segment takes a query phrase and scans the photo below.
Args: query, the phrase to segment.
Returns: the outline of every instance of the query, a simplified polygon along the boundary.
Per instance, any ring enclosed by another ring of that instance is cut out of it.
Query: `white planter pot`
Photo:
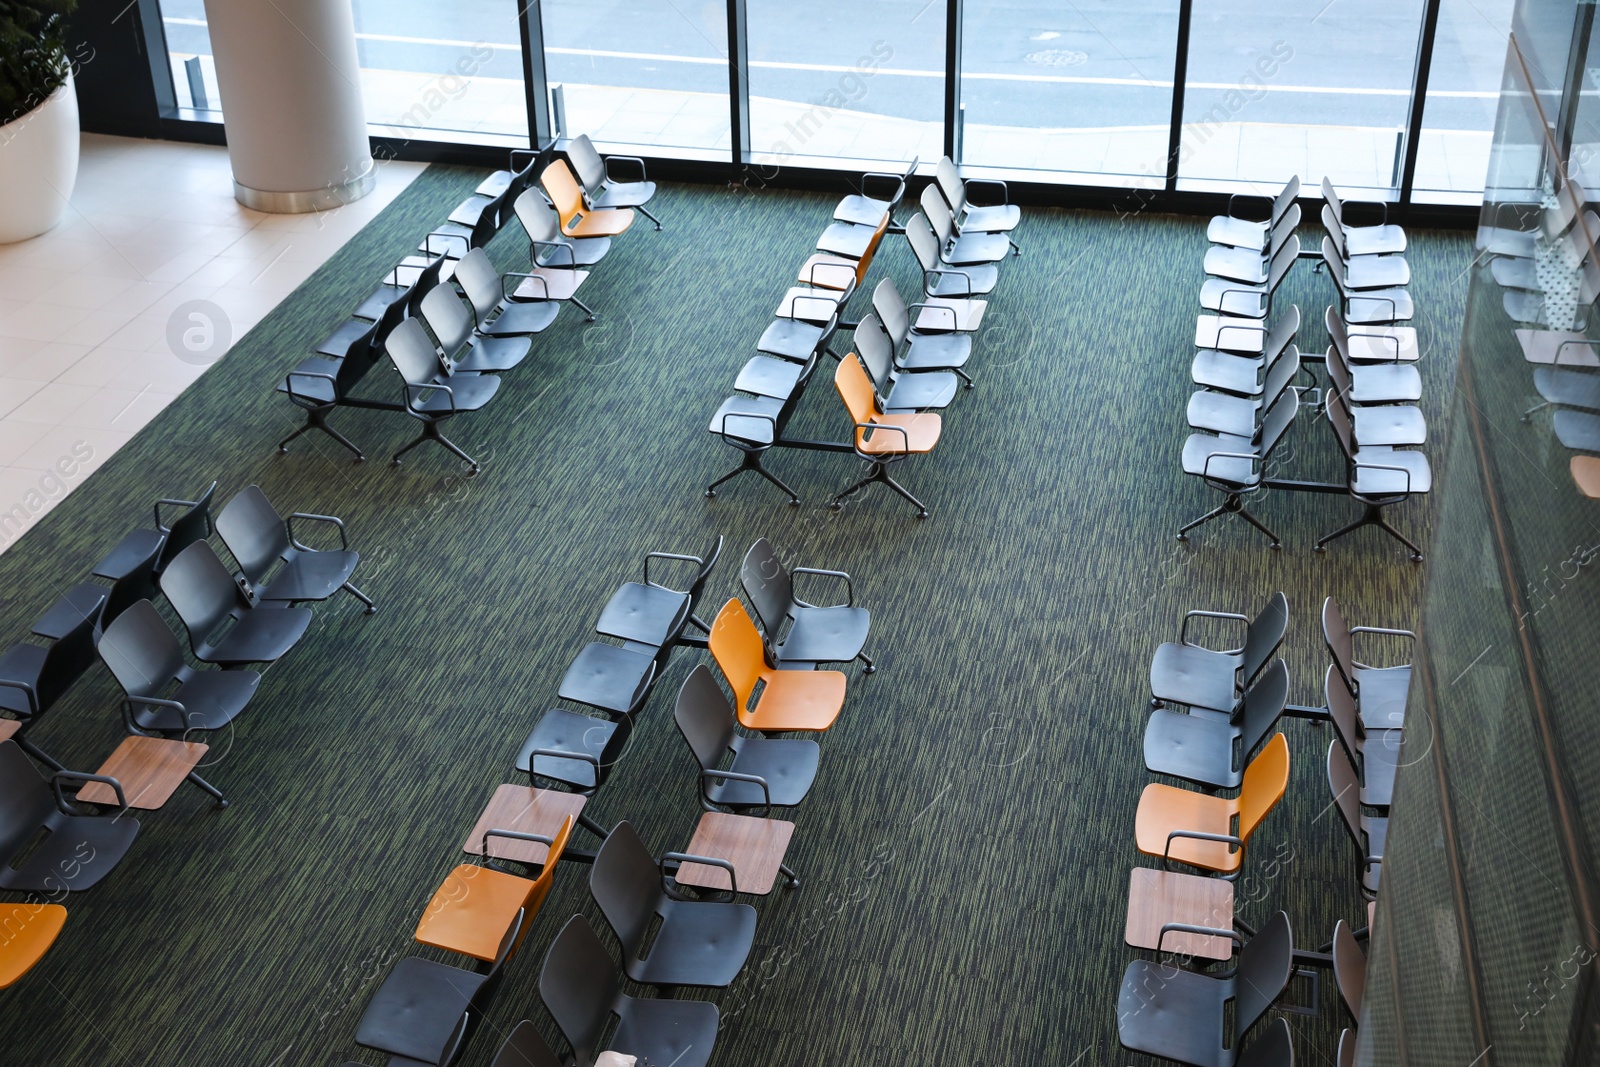
[[[42,234],[58,224],[66,211],[75,184],[79,159],[79,113],[71,73],[61,87],[38,107],[10,123],[0,127],[0,244],[16,242]]]

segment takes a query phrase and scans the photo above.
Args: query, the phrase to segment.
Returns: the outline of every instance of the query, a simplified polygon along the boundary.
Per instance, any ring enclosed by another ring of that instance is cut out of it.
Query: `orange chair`
[[[1586,496],[1592,499],[1600,499],[1600,459],[1593,456],[1573,456],[1570,462],[1570,473],[1579,490]]]
[[[625,232],[632,224],[636,216],[632,208],[589,210],[585,205],[582,192],[566,161],[557,159],[540,176],[540,183],[553,204],[560,219],[562,235],[573,238],[612,237]]]
[[[844,499],[872,482],[882,482],[919,509],[918,518],[926,518],[929,512],[922,503],[888,474],[889,465],[910,455],[930,452],[938,442],[942,426],[940,415],[932,412],[892,414],[883,414],[872,382],[858,356],[853,352],[840,362],[835,377],[836,388],[854,424],[854,449],[857,455],[873,465],[873,472],[838,494],[829,506],[837,511]]]
[[[1141,797],[1136,816],[1136,842],[1140,852],[1230,875],[1238,872],[1247,842],[1263,818],[1283,797],[1289,777],[1288,745],[1283,733],[1276,734],[1245,770],[1239,795],[1235,798],[1213,796],[1160,784],[1148,784]]]
[[[519,912],[524,918],[511,954],[515,952],[552,887],[554,874],[575,822],[568,814],[555,834],[549,837],[492,828],[483,835],[482,847],[487,856],[490,837],[504,837],[544,843],[548,850],[539,875],[531,879],[477,864],[460,864],[447,877],[425,909],[414,934],[417,942],[470,956],[483,962],[493,962]]]
[[[67,918],[67,910],[60,905],[23,903],[0,905],[0,990],[8,988],[25,975],[48,951],[58,936]]]
[[[831,727],[842,709],[846,687],[845,674],[837,671],[789,671],[772,669],[767,663],[760,633],[741,602],[736,598],[728,600],[713,622],[709,639],[710,651],[733,690],[738,719],[745,728],[764,732],[823,731]],[[758,681],[766,684],[754,708],[749,705]]]

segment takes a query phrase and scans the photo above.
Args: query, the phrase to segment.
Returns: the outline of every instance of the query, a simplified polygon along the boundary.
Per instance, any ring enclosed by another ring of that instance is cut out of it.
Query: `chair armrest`
[[[1351,463],[1356,469],[1385,470],[1401,473],[1405,476],[1405,484],[1404,495],[1408,496],[1412,494],[1411,481],[1411,473],[1408,468],[1392,465],[1363,462],[1352,457]]]
[[[906,190],[906,175],[886,172],[869,172],[863,173],[859,187],[861,196],[887,204],[891,209],[902,201]],[[869,180],[875,180],[893,184],[893,192],[887,196],[875,195],[869,191]]]
[[[161,512],[162,506],[191,508],[198,505],[198,501],[194,501],[165,498],[156,501],[154,505],[154,512],[155,524],[158,530],[163,533],[169,533],[171,528],[163,522]]]
[[[1209,467],[1214,459],[1231,458],[1247,459],[1252,461],[1252,474],[1256,473],[1262,458],[1257,453],[1214,452],[1208,454],[1202,468],[1201,477],[1209,482],[1220,482],[1224,480],[1214,478],[1209,473]],[[1244,484],[1230,482],[1226,484]]]
[[[1173,838],[1186,838],[1227,843],[1242,851],[1244,843],[1238,836],[1227,834],[1218,834],[1206,832],[1180,829],[1169,832],[1163,857],[1164,862],[1170,860],[1170,852]]]
[[[822,305],[828,312],[826,318],[830,321],[837,315],[840,307],[844,302],[843,298],[833,299],[797,294],[790,301],[790,312],[795,312],[802,301],[808,301]],[[797,322],[797,316],[792,313],[786,316],[782,315],[775,316]]]
[[[506,272],[501,276],[502,290],[505,294],[507,299],[518,302],[540,302],[526,298],[519,298],[514,295],[512,290],[505,288],[504,281],[509,278],[519,278],[538,281],[543,292],[542,301],[549,301],[549,289],[548,280],[541,275],[527,272]]]
[[[286,521],[287,530],[291,543],[295,547],[304,551],[317,551],[309,546],[301,543],[295,534],[293,524],[296,519],[328,523],[333,524],[338,530],[341,542],[341,549],[347,550],[349,546],[345,523],[339,517],[312,513],[296,512],[290,515]]]
[[[432,244],[433,238],[437,237],[446,242],[459,242],[470,250],[471,243],[470,238],[464,235],[442,230],[432,230],[425,235],[423,245],[425,255],[433,256],[434,255],[447,256],[448,252],[435,253]]]
[[[1230,331],[1238,331],[1251,333],[1263,336],[1268,332],[1265,325],[1256,323],[1225,323],[1218,326],[1216,334],[1217,347],[1221,349],[1221,340],[1224,334]]]
[[[131,705],[138,704],[153,707],[162,707],[176,710],[183,719],[186,732],[192,728],[192,715],[181,702],[169,699],[143,696],[125,695],[125,706],[131,710]],[[128,724],[132,733],[145,733],[133,727],[130,714]]]
[[[663,884],[668,876],[665,869],[668,862],[676,862],[680,864],[690,862],[722,868],[729,873],[731,890],[734,894],[738,894],[735,868],[730,862],[725,860],[678,852],[668,852],[663,855],[659,865],[661,869]]]
[[[548,836],[499,828],[492,828],[485,831],[480,842],[481,853],[486,862],[495,858],[489,854],[488,840],[492,837],[500,837],[515,840],[542,844],[552,849],[554,844],[553,838]]]
[[[1558,346],[1552,366],[1559,366],[1561,363],[1561,357],[1564,350],[1569,346],[1578,346],[1587,345],[1593,347],[1600,346],[1600,340],[1575,339],[1561,342]]]
[[[1350,628],[1349,632],[1353,637],[1358,634],[1370,634],[1403,637],[1409,640],[1414,648],[1416,640],[1416,634],[1412,631],[1400,629],[1359,626]],[[1363,668],[1369,668],[1370,664],[1356,661],[1355,666]]]
[[[725,444],[736,448],[741,447],[729,440],[729,434],[727,428],[727,422],[731,419],[746,419],[757,420],[765,422],[773,427],[773,444],[777,442],[777,432],[776,421],[773,416],[761,413],[731,412],[723,416],[721,427],[717,432]],[[747,438],[737,438],[741,440],[750,440]]]
[[[885,430],[897,432],[902,438],[902,447],[899,453],[903,456],[908,456],[912,454],[909,449],[909,436],[903,427],[890,424],[870,423],[855,423],[855,430]],[[858,454],[860,454],[860,448],[852,442],[853,446]]]
[[[1192,924],[1174,922],[1163,924],[1158,934],[1158,941],[1155,951],[1163,951],[1161,947],[1167,932],[1182,932],[1229,938],[1237,945],[1242,946],[1243,942],[1242,938],[1235,930],[1215,928]]]
[[[0,678],[0,688],[13,688],[23,692],[30,706],[30,714],[37,714],[39,709],[36,690],[32,684],[23,681]]]
[[[1353,294],[1345,290],[1342,280],[1335,278],[1339,288],[1344,312],[1344,317],[1348,321],[1350,305],[1357,299],[1380,301],[1389,305],[1392,321],[1397,311],[1397,303],[1394,299],[1371,293],[1358,292]]]
[[[970,297],[974,295],[972,285],[971,273],[960,269],[939,267],[934,267],[924,271],[923,285],[926,293],[931,287],[928,281],[930,275],[949,275],[961,277],[966,281],[965,291],[959,296]]]
[[[539,153],[537,149],[523,149],[519,148],[511,150],[508,156],[508,170],[514,173],[519,173],[519,169],[516,162],[519,155],[523,155],[528,156],[531,163],[537,160]]]
[[[919,302],[907,306],[908,318],[912,317],[911,313],[923,310],[931,310],[940,311],[949,316],[951,324],[949,328],[952,332],[959,332],[959,320],[956,315],[954,309],[946,305],[927,302]],[[914,324],[910,332],[917,332]]]
[[[425,392],[429,390],[439,390],[444,392],[450,400],[449,411],[454,414],[457,410],[454,400],[453,390],[447,385],[440,383],[428,383],[416,384],[409,382],[404,382],[405,402],[408,409],[417,410],[413,405],[413,390],[419,390]]]
[[[985,178],[963,178],[963,189],[969,194],[975,186],[984,187],[998,187],[1000,198],[998,204],[974,204],[974,206],[1004,206],[1009,205],[1009,193],[1007,184],[1004,180]],[[972,198],[968,195],[969,203]]]
[[[540,266],[548,266],[554,269],[577,269],[575,254],[570,243],[564,242],[555,242],[529,238],[532,245],[535,249],[542,248],[565,251],[568,261],[565,265],[549,261],[540,262]]]
[[[1396,363],[1400,362],[1401,343],[1399,338],[1389,334],[1383,334],[1352,331],[1347,331],[1347,337],[1363,337],[1392,343],[1394,350],[1394,355],[1390,361]]]
[[[736,781],[759,785],[763,794],[766,808],[770,811],[772,804],[769,784],[765,778],[751,774],[728,771],[701,770],[701,786],[702,800],[707,811],[715,810],[711,805],[708,786],[712,779]]]
[[[561,750],[535,749],[530,752],[530,774],[534,757],[543,756],[551,758],[575,760],[588,763],[598,769],[600,765],[599,757],[590,753]]]
[[[1261,194],[1241,193],[1236,193],[1229,196],[1227,215],[1232,218],[1255,222],[1270,221],[1270,206],[1266,220],[1245,218],[1235,214],[1234,205],[1236,200],[1252,200],[1265,202],[1271,204],[1272,198]]]
[[[325,381],[335,386],[335,401],[338,399],[337,381],[334,375],[322,372],[301,371],[297,370],[288,373],[285,378],[286,392],[291,398],[302,399],[315,403],[319,401],[315,398],[296,393],[294,389],[294,379],[298,377],[302,378]]]
[[[68,804],[62,789],[62,782],[68,781],[86,784],[91,782],[105,784],[111,786],[116,794],[119,806],[119,814],[128,810],[128,803],[122,785],[115,777],[63,770],[53,773],[51,780],[58,809],[65,815],[80,817],[81,813],[74,811]]]
[[[846,583],[847,599],[843,606],[854,606],[853,580],[849,574],[841,571],[804,567],[797,567],[790,571],[791,576],[803,574],[808,574],[842,579]],[[794,603],[803,607],[815,607],[820,606],[802,600],[795,596]]]
[[[615,182],[642,182],[647,180],[646,164],[641,157],[615,155],[604,157],[604,162],[607,180]],[[620,161],[633,164],[637,169],[638,174],[637,178],[618,179],[612,172],[612,164]]]
[[[704,561],[701,557],[685,554],[658,552],[650,552],[645,555],[643,568],[644,580],[645,584],[656,586],[680,593],[686,593],[686,590],[680,590],[651,581],[649,575],[649,565],[651,559],[688,562],[692,563],[699,567],[704,567]]]
[[[1180,643],[1185,645],[1196,644],[1196,647],[1209,647],[1188,641],[1186,636],[1188,620],[1192,617],[1200,617],[1233,620],[1243,622],[1248,626],[1249,617],[1241,613],[1220,612],[1196,609],[1186,612],[1183,618],[1180,629]],[[1229,654],[1240,654],[1243,649],[1242,645],[1239,649],[1217,650]]]

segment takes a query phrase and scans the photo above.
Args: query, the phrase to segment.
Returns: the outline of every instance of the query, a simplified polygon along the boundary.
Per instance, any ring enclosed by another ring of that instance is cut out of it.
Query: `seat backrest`
[[[440,254],[427,263],[419,273],[409,292],[404,314],[408,317],[417,315],[423,299],[439,285],[447,257]],[[380,338],[386,339],[388,334],[380,330]]]
[[[858,287],[863,284],[871,264],[881,244],[883,237],[887,231],[890,219],[890,213],[886,210],[856,266],[855,271],[855,285]]]
[[[1289,686],[1287,667],[1283,659],[1277,657],[1246,692],[1241,719],[1241,755],[1247,757],[1275,726],[1286,708]]]
[[[1281,590],[1273,594],[1258,615],[1248,623],[1243,649],[1241,671],[1244,680],[1253,679],[1278,649],[1285,637],[1289,620],[1289,610],[1286,596]]]
[[[1359,1022],[1364,994],[1367,959],[1350,926],[1341,918],[1336,924],[1332,942],[1333,969],[1336,983],[1341,999],[1353,1017]]]
[[[555,873],[575,824],[574,816],[569,815],[563,818],[560,828],[551,836],[552,843],[548,848],[542,870],[534,880],[524,904],[525,918],[521,934],[525,934],[551,890]]]
[[[1587,199],[1586,191],[1576,181],[1568,180],[1555,194],[1556,207],[1541,214],[1541,225],[1547,239],[1553,241],[1569,231],[1578,218]]]
[[[770,640],[776,641],[781,627],[794,607],[792,582],[774,547],[766,538],[761,537],[753,544],[742,561],[740,571],[740,582]]]
[[[1294,390],[1286,389],[1270,406],[1262,420],[1258,447],[1263,463],[1271,454],[1291,426],[1299,408],[1299,396]],[[1294,350],[1292,359],[1298,361],[1298,350]],[[1263,468],[1262,477],[1266,476]]]
[[[1300,192],[1301,184],[1298,175],[1293,175],[1274,200],[1270,216],[1271,222],[1275,224],[1287,211],[1290,205],[1294,204]]]
[[[1298,236],[1292,235],[1273,255],[1269,264],[1268,287],[1269,293],[1274,292],[1281,284],[1299,257],[1301,246]]]
[[[1355,1067],[1356,1061],[1357,1037],[1355,1029],[1347,1028],[1341,1032],[1336,1055],[1336,1067]]]
[[[952,212],[959,215],[965,207],[967,202],[964,189],[964,182],[960,177],[958,168],[948,156],[942,156],[935,167],[935,179],[940,191]]]
[[[589,881],[591,894],[620,942],[624,959],[635,956],[642,946],[662,895],[660,871],[648,848],[630,823],[622,820],[610,831],[593,862]]]
[[[840,362],[835,374],[835,386],[853,422],[858,425],[873,422],[880,414],[872,381],[857,355],[852,353]],[[864,431],[857,429],[858,435]]]
[[[1275,359],[1295,340],[1301,324],[1301,315],[1297,305],[1291,303],[1287,309],[1270,328],[1264,342],[1264,353],[1268,361]]]
[[[1294,1061],[1293,1045],[1288,1024],[1283,1018],[1276,1018],[1269,1023],[1265,1032],[1248,1048],[1239,1054],[1235,1067],[1293,1067]],[[497,1060],[495,1067],[500,1067]]]
[[[1287,741],[1283,733],[1277,733],[1245,768],[1238,799],[1239,823],[1238,837],[1247,842],[1262,820],[1281,800],[1287,787],[1290,765]]]
[[[1238,1048],[1241,1040],[1286,988],[1293,970],[1293,935],[1287,914],[1280,910],[1270,918],[1240,950],[1234,978],[1236,998],[1234,1048]]]
[[[550,1049],[531,1020],[523,1020],[517,1024],[498,1051],[490,1067],[561,1067],[561,1062]]]
[[[1282,218],[1274,226],[1269,237],[1268,254],[1269,258],[1275,255],[1288,241],[1293,235],[1301,220],[1301,211],[1297,204],[1291,206]]]
[[[520,194],[513,203],[513,209],[529,240],[557,242],[561,240],[561,222],[554,209],[538,189],[530,187]]]
[[[1329,382],[1330,403],[1335,397],[1342,399],[1346,398],[1352,385],[1349,368],[1339,344],[1335,343],[1329,346],[1325,361]]]
[[[380,349],[384,340],[388,335],[410,311],[413,303],[414,287],[402,290],[386,305],[376,321],[371,336],[363,353],[370,359],[374,354],[374,348]],[[346,354],[346,358],[359,347],[354,342]]]
[[[14,740],[0,741],[0,865],[6,865],[27,845],[55,809],[52,790]]]
[[[939,240],[926,217],[921,212],[908,217],[905,226],[905,236],[920,265],[925,272],[939,267]]]
[[[1322,626],[1325,643],[1336,668],[1353,694],[1356,687],[1354,675],[1355,666],[1353,640],[1348,625],[1334,596],[1328,596],[1325,600],[1322,612]]]
[[[1322,243],[1322,257],[1330,275],[1342,297],[1348,296],[1345,284],[1344,262],[1337,250],[1330,237],[1325,234]]]
[[[1320,186],[1327,207],[1331,210],[1336,221],[1341,225],[1343,224],[1342,211],[1342,203],[1329,179],[1325,175]]]
[[[219,513],[216,523],[218,534],[249,582],[256,583],[291,546],[285,521],[272,505],[259,486],[251,485],[237,493]]]
[[[494,311],[504,299],[505,295],[501,279],[485,251],[481,248],[474,248],[457,263],[454,278],[461,286],[472,306],[478,323],[482,324],[488,315]]]
[[[761,638],[752,619],[738,598],[731,598],[716,616],[708,641],[710,652],[736,695],[736,708],[745,708],[766,664]]]
[[[1354,457],[1356,450],[1351,421],[1345,405],[1338,403],[1326,403],[1324,409],[1326,418],[1342,450],[1347,458]],[[1347,473],[1353,479],[1355,471],[1352,465]]]
[[[612,1010],[622,990],[620,973],[596,933],[582,914],[576,914],[564,926],[547,952],[539,978],[540,997],[574,1052],[578,1063],[591,1064],[599,1050],[598,1045]]]
[[[691,613],[695,611],[703,594],[705,585],[720,558],[726,540],[720,533],[710,549],[701,557],[703,561],[688,591]]]
[[[214,531],[210,509],[218,483],[214,480],[189,508],[176,518],[167,529],[166,537],[156,563],[156,572],[161,573],[174,557],[194,543],[209,536]]]
[[[874,312],[867,312],[861,318],[854,332],[855,350],[872,379],[877,393],[880,397],[887,393],[892,383],[893,361],[893,344]]]
[[[37,679],[36,692],[39,715],[48,710],[96,660],[94,629],[100,619],[105,596],[90,606],[65,597],[58,602],[77,615],[77,620],[69,630],[47,648]]]
[[[237,608],[249,607],[239,588],[208,542],[201,541],[192,545],[177,556],[160,576],[161,590],[187,628],[193,645],[200,645]]]
[[[458,355],[471,337],[475,321],[471,309],[451,285],[442,285],[437,287],[424,298],[421,305],[421,316],[434,335],[447,361]]]
[[[375,363],[374,355],[381,352],[380,333],[385,337],[388,331],[380,331],[381,322],[375,324],[351,343],[334,374],[333,393],[335,403],[352,394],[355,388]],[[403,296],[398,302],[403,307]],[[397,315],[394,325],[401,320]]]
[[[1578,303],[1580,308],[1593,304],[1600,295],[1600,265],[1593,256],[1584,260],[1580,270],[1580,279],[1578,297]]]
[[[421,323],[414,319],[407,319],[399,325],[386,341],[385,349],[395,367],[410,385],[421,385],[431,382],[441,371],[437,350],[424,331]]]
[[[132,604],[140,600],[155,598],[160,593],[156,584],[155,565],[165,547],[163,543],[158,543],[150,551],[145,558],[127,570],[123,577],[114,581],[101,613],[99,622],[102,629],[118,617]]]
[[[131,696],[155,696],[185,667],[181,647],[176,637],[149,600],[141,600],[131,605],[103,630],[98,646],[100,656],[125,693]]]
[[[938,240],[940,248],[949,244],[954,234],[954,225],[953,218],[947,205],[934,185],[930,183],[920,194],[919,203]]]
[[[571,224],[585,209],[581,190],[566,161],[558,159],[550,164],[540,176],[540,182],[560,218],[563,229]]]
[[[903,344],[909,334],[910,325],[908,309],[892,279],[885,276],[874,289],[872,296],[873,309],[895,346]]]
[[[606,183],[606,171],[604,160],[595,148],[587,134],[580,134],[568,143],[567,155],[575,172],[585,191],[592,195],[599,191]]]
[[[1348,251],[1344,238],[1343,228],[1335,216],[1331,207],[1324,206],[1321,216],[1325,231],[1326,239],[1332,242],[1335,250],[1341,259],[1348,260]]]
[[[1275,360],[1270,366],[1264,380],[1263,399],[1269,411],[1300,371],[1301,363],[1299,352],[1296,346],[1290,345],[1287,351]]]
[[[734,711],[706,665],[702,663],[695,666],[686,678],[675,701],[674,718],[680,732],[693,753],[702,770],[714,769],[726,753],[736,733]]]
[[[1365,856],[1366,843],[1362,839],[1360,804],[1360,785],[1356,770],[1340,744],[1335,740],[1330,742],[1327,760],[1327,775],[1333,800],[1350,835]]]
[[[1330,665],[1325,672],[1325,703],[1338,738],[1347,751],[1355,751],[1359,741],[1359,711],[1353,695],[1340,677],[1336,666]]]

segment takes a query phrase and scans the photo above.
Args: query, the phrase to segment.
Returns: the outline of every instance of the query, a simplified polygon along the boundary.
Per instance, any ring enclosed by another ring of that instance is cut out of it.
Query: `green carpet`
[[[790,860],[805,884],[761,899],[757,949],[739,982],[713,995],[726,1017],[714,1065],[1136,1063],[1116,1042],[1115,991],[1133,951],[1122,942],[1135,806],[1148,780],[1140,755],[1150,655],[1190,607],[1254,612],[1273,589],[1289,594],[1292,701],[1319,704],[1325,656],[1316,613],[1330,592],[1360,624],[1412,626],[1422,576],[1398,544],[1369,529],[1313,555],[1312,541],[1358,514],[1347,498],[1266,492],[1251,507],[1284,538],[1280,553],[1235,518],[1208,525],[1182,546],[1173,533],[1218,500],[1178,465],[1204,235],[1203,219],[1029,210],[970,365],[979,382],[947,411],[939,449],[896,470],[933,512],[928,521],[878,486],[834,514],[824,504],[859,473],[851,456],[782,450],[768,463],[803,496],[799,509],[750,474],[704,500],[703,485],[738,461],[705,427],[832,210],[829,196],[667,186],[656,199],[665,232],[642,225],[623,237],[583,290],[600,321],[565,311],[487,409],[447,428],[484,466],[471,480],[435,445],[386,465],[415,425],[396,413],[347,411],[332,420],[372,457],[361,466],[317,433],[276,454],[298,415],[272,387],[478,179],[476,172],[435,166],[0,560],[0,634],[15,636],[162,497],[259,483],[280,509],[341,514],[364,558],[356,580],[382,607],[368,619],[348,597],[318,608],[313,632],[267,676],[250,711],[215,744],[209,776],[234,802],[221,813],[192,788],[151,814],[128,859],[96,890],[72,896],[67,930],[40,968],[0,998],[0,1061],[8,1067],[72,1064],[296,1067],[382,1059],[352,1041],[359,1014],[393,959],[411,952],[414,923],[495,784],[515,780],[510,762],[611,593],[651,550],[699,552],[719,533],[729,545],[708,589],[707,615],[738,592],[738,559],[758,535],[771,537],[791,563],[849,570],[873,618],[874,676],[851,667],[846,711],[823,743],[821,776],[796,821]],[[1249,922],[1286,908],[1302,949],[1327,941],[1336,919],[1362,920],[1355,851],[1328,805],[1325,728],[1285,720],[1293,761],[1291,792],[1258,833],[1239,893]],[[674,693],[701,653],[680,650],[663,675],[625,762],[588,810],[602,824],[628,818],[656,851],[683,848],[699,814],[692,761],[670,718]],[[1433,456],[1439,457],[1471,249],[1467,235],[1417,232],[1410,246]],[[528,1016],[564,1051],[535,987],[552,934],[576,910],[599,922],[581,865],[564,870],[463,1064],[484,1065],[515,1022]],[[31,736],[68,765],[91,771],[116,745],[121,726],[111,677],[97,667]],[[1282,448],[1279,476],[1333,479],[1341,474],[1329,428],[1306,417]],[[1325,979],[1317,1017],[1289,1016],[1303,1063],[1330,1062],[1344,1015]],[[1331,282],[1299,264],[1279,297],[1304,311],[1301,348],[1320,351]],[[792,432],[840,440],[848,430],[825,365]],[[913,291],[917,267],[902,238],[889,238],[871,271]],[[1425,543],[1427,506],[1394,508],[1390,518]],[[504,270],[526,265],[520,232],[492,247]],[[366,383],[372,395],[396,395],[398,379],[383,366]]]

